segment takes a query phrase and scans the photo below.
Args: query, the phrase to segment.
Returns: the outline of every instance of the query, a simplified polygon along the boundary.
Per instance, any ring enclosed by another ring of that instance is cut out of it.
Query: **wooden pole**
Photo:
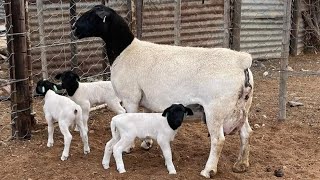
[[[142,38],[142,21],[143,15],[142,17],[143,5],[143,0],[136,0],[136,26],[137,38],[140,39]]]
[[[291,0],[287,0],[285,1],[284,2],[284,14],[283,23],[282,46],[280,67],[280,71],[279,92],[279,120],[281,121],[286,119],[286,109],[287,89],[287,82],[288,76],[287,69],[288,65],[289,47],[290,32],[291,16]]]
[[[40,46],[41,56],[40,54],[41,62],[42,72],[42,76],[44,79],[48,79],[47,61],[46,55],[45,40],[44,30],[43,7],[43,0],[38,0],[36,1],[37,7],[37,16],[38,20],[39,34]]]
[[[10,81],[15,80],[15,71],[13,43],[13,38],[12,33],[13,35],[12,21],[11,4],[11,0],[5,0],[4,9],[5,7],[6,19],[6,28],[7,32],[6,35],[7,43],[8,59],[9,61]],[[16,133],[16,129],[15,122],[17,118],[17,101],[16,88],[16,84],[14,83],[10,83],[10,88],[11,92],[10,96],[11,104],[11,120],[12,132],[12,136],[14,137]]]
[[[231,28],[230,20],[231,16],[230,11],[230,0],[224,0],[224,36],[223,47],[225,48],[229,48],[230,46],[230,26]]]
[[[234,3],[234,9],[232,23],[232,40],[231,49],[238,51],[240,51],[240,40],[241,22],[241,8],[242,0],[235,0]]]
[[[131,1],[130,5],[131,3],[131,21],[132,19],[131,24],[131,30],[133,34],[136,34],[137,32],[136,28],[137,28],[136,8],[136,0],[129,0]]]
[[[180,36],[181,24],[181,0],[175,0],[175,4],[174,21],[174,45],[178,45],[177,46],[181,44]]]
[[[293,3],[293,7],[292,22],[291,27],[292,25],[291,36],[290,42],[291,40],[290,50],[291,54],[295,56],[298,55],[298,42],[299,24],[299,17],[301,14],[301,5],[300,0],[294,0]]]
[[[127,0],[127,9],[128,7],[127,17],[126,17],[130,28],[132,31],[132,3],[131,5],[132,1],[133,0]]]
[[[31,116],[30,105],[31,107],[30,98],[30,94],[28,82],[29,82],[28,78],[27,59],[27,42],[26,29],[25,18],[26,20],[25,13],[25,5],[24,0],[15,0],[11,2],[11,7],[12,17],[13,32],[14,36],[13,44],[15,56],[14,57],[15,70],[17,97],[16,96],[17,104],[17,118],[14,123],[14,137],[27,139],[31,138]]]
[[[75,32],[71,31],[70,36],[71,41],[70,45],[71,53],[71,67],[72,71],[73,71],[77,72],[78,65],[77,52],[77,45],[75,41],[76,41],[76,36],[75,38],[74,33]],[[71,28],[74,23],[75,23],[76,19],[76,0],[70,0],[70,22]]]

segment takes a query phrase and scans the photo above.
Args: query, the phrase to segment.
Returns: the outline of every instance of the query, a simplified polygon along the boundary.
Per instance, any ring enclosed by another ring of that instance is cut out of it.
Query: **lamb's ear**
[[[187,115],[193,115],[193,112],[190,108],[186,107],[185,108]]]
[[[98,9],[94,12],[98,15],[98,17],[102,19],[104,23],[110,16],[110,12],[108,11],[103,10],[105,9]]]
[[[60,73],[56,75],[55,78],[55,79],[60,80],[62,75],[61,73]]]
[[[166,116],[168,112],[170,107],[168,108],[167,108],[163,111],[162,116],[165,117],[166,117]]]

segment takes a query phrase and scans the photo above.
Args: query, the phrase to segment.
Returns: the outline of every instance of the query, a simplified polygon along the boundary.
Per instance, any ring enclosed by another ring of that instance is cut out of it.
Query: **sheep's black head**
[[[65,72],[57,74],[55,77],[56,79],[61,80],[62,84],[62,88],[67,90],[68,95],[71,96],[73,95],[79,86],[78,80],[79,82],[80,80],[79,76],[75,73],[71,71],[65,71]]]
[[[116,12],[110,8],[103,5],[96,5],[91,9],[82,14],[72,27],[73,32],[74,30],[74,35],[80,39],[82,38],[89,37],[102,37],[104,32],[105,33],[109,33],[105,31],[108,30],[109,25],[111,22],[111,16]]]
[[[183,104],[172,104],[170,107],[166,108],[162,114],[162,116],[166,116],[168,121],[169,126],[174,130],[175,130],[180,127],[185,116],[186,115],[193,115],[193,113],[191,109],[182,105]]]
[[[61,86],[51,82],[47,80],[39,80],[37,83],[36,89],[36,93],[40,95],[45,95],[46,93],[49,89],[54,91],[57,92],[59,90],[61,90]]]

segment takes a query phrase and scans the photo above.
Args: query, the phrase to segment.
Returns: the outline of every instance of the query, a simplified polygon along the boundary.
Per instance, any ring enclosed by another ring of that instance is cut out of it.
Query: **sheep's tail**
[[[246,69],[250,68],[252,64],[252,57],[249,53],[243,52],[238,52],[240,53],[239,57],[240,65],[241,68]]]
[[[120,139],[120,135],[118,131],[117,132],[116,123],[114,119],[115,118],[113,118],[110,124],[111,132],[112,134],[112,138],[119,139]]]
[[[78,104],[74,110],[74,114],[76,118],[77,119],[81,121],[82,121],[82,110],[80,106]]]

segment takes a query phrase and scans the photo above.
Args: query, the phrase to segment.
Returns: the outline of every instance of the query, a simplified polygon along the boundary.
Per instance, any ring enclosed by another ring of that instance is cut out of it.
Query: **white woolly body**
[[[79,86],[74,95],[70,97],[70,98],[82,107],[85,104],[89,103],[91,108],[94,105],[106,104],[115,112],[119,114],[121,113],[125,113],[125,111],[121,106],[120,104],[121,100],[117,97],[112,86],[112,83],[109,81],[97,81],[99,82],[81,83],[79,81]]]
[[[156,44],[139,40],[135,38],[131,44],[117,57],[111,68],[111,80],[118,97],[123,101],[128,101],[128,103],[140,101],[143,106],[156,112],[160,112],[176,101],[185,105],[192,104],[199,104],[205,107],[228,105],[223,110],[229,110],[231,115],[236,105],[240,90],[244,85],[245,78],[244,73],[244,69],[250,68],[252,61],[251,55],[247,53],[235,51],[223,48],[206,48],[182,47]],[[228,124],[232,125],[233,121],[225,125],[225,129],[233,129],[236,127],[227,127]],[[249,69],[250,82],[253,87],[253,78]]]
[[[165,164],[170,174],[176,174],[176,171],[172,161],[172,155],[170,145],[170,141],[174,141],[173,140],[178,130],[173,130],[169,125],[166,117],[163,117],[161,113],[125,113],[113,117],[110,125],[112,134],[112,139],[107,143],[105,147],[105,151],[102,163],[105,169],[109,168],[110,159],[112,151],[117,165],[117,170],[121,173],[125,172],[124,164],[122,158],[122,153],[125,148],[131,145],[136,137],[141,138],[149,138],[156,139],[162,150],[165,160]]]
[[[48,90],[45,96],[45,102],[43,108],[46,120],[48,124],[48,141],[47,146],[49,147],[53,146],[54,141],[53,140],[53,136],[54,128],[53,123],[58,122],[61,133],[64,135],[64,149],[60,160],[67,160],[69,153],[70,146],[72,138],[72,136],[69,131],[69,127],[75,124],[79,127],[80,134],[82,138],[84,145],[84,153],[86,154],[90,152],[90,149],[88,143],[87,131],[88,131],[84,125],[82,115],[82,110],[80,106],[70,99],[66,97],[56,94],[53,90]]]

